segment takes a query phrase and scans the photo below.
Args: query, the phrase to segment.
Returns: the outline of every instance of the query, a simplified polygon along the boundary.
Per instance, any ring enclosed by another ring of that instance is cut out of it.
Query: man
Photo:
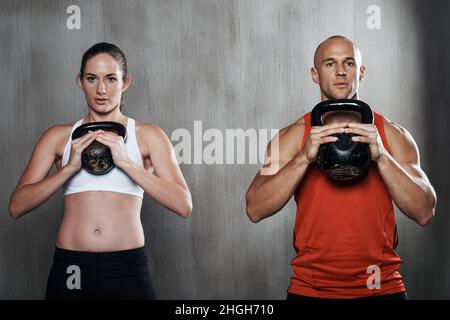
[[[298,255],[291,262],[294,274],[291,279],[287,299],[343,299],[356,298],[389,299],[407,299],[406,290],[398,270],[402,261],[394,250],[397,243],[397,236],[393,202],[407,216],[422,226],[427,226],[434,216],[437,195],[420,165],[418,148],[408,131],[375,112],[373,125],[359,123],[359,117],[355,113],[333,111],[324,116],[325,126],[310,128],[310,112],[288,127],[281,130],[276,138],[279,144],[279,156],[271,155],[271,141],[267,149],[267,161],[263,170],[257,174],[247,193],[247,214],[251,221],[256,223],[279,212],[294,194],[297,205],[294,239],[294,246]],[[348,39],[342,36],[333,36],[319,45],[314,55],[314,66],[311,70],[312,80],[320,86],[322,101],[337,99],[358,99],[358,88],[365,75],[365,67],[362,63],[360,50]],[[320,145],[338,140],[332,134],[351,133],[359,135],[352,140],[369,144],[372,162],[367,175],[358,183],[342,185],[331,182],[320,170],[316,163],[317,155]]]

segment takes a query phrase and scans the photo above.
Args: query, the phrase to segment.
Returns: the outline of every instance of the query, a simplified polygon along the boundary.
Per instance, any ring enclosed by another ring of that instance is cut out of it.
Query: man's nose
[[[344,78],[347,74],[345,69],[343,65],[339,64],[338,65],[336,71],[336,76],[342,76],[340,77],[344,76]]]

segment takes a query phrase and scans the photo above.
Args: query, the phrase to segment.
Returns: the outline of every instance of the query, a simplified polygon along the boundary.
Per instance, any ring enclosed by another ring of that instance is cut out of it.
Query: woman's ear
[[[81,80],[80,73],[78,73],[76,77],[76,81],[77,85],[80,89],[83,89],[82,81]]]
[[[129,75],[126,75],[124,79],[123,80],[123,85],[122,92],[124,92],[133,84],[134,80],[133,76]]]

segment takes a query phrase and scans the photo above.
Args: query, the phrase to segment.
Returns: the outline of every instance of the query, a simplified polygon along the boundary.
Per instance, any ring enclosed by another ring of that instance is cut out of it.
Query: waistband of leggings
[[[77,251],[75,250],[63,249],[55,246],[54,259],[55,262],[68,262],[87,263],[110,262],[130,262],[134,263],[139,262],[148,262],[145,246],[137,248],[115,251],[99,252]]]

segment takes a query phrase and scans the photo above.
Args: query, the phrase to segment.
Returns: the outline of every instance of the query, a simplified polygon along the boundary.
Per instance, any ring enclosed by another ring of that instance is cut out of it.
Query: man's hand
[[[335,123],[337,124],[323,125],[325,126],[312,127],[309,135],[306,141],[304,146],[300,152],[301,158],[309,164],[310,164],[316,161],[320,145],[332,142],[336,142],[339,138],[332,136],[333,134],[344,133],[344,129],[348,127],[348,123]]]
[[[375,162],[379,160],[383,154],[387,152],[383,145],[381,137],[376,126],[369,124],[353,123],[349,123],[347,128],[345,128],[345,133],[357,134],[358,136],[351,137],[354,142],[360,142],[369,144],[370,149],[371,153],[371,160]]]

